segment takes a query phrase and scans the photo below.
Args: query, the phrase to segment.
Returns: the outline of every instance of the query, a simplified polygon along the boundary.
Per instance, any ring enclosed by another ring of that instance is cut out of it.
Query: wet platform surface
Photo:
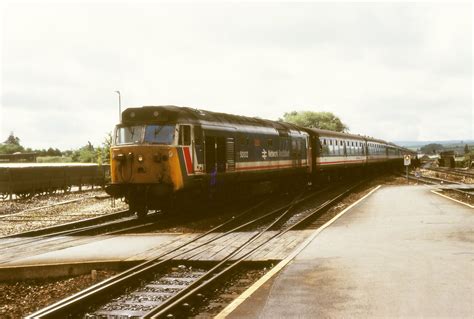
[[[427,186],[384,186],[347,212],[322,232],[283,269],[259,288],[253,294],[230,313],[229,318],[377,318],[397,317],[474,318],[474,209],[433,194]]]

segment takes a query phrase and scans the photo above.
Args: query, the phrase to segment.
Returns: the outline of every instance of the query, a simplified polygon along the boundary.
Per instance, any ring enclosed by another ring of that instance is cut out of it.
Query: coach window
[[[178,145],[189,145],[191,144],[191,140],[190,127],[189,125],[180,125],[179,136],[179,140]]]

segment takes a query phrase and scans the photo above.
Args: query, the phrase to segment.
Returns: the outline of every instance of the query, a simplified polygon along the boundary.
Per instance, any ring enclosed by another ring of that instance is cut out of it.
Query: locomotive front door
[[[206,169],[206,173],[212,173],[214,169],[218,172],[226,172],[226,140],[224,137],[206,136],[205,139],[205,155]]]
[[[226,170],[226,139],[223,137],[216,137],[216,148],[217,172],[225,172]]]
[[[216,167],[216,152],[215,137],[210,136],[206,136],[205,139],[205,169],[206,173],[211,173]]]

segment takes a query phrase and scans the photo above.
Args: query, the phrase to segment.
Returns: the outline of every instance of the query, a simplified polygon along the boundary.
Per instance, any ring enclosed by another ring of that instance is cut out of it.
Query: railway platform
[[[464,318],[474,317],[474,209],[434,194],[428,186],[384,186],[343,214],[329,226],[315,234],[313,239],[282,269],[268,274],[247,290],[244,294],[223,310],[218,317],[237,318],[351,318],[423,317]]]

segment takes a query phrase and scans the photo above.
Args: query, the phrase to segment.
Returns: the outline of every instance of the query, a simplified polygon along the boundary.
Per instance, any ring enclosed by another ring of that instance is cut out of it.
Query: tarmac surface
[[[474,209],[434,194],[425,186],[384,186],[354,207],[325,229],[283,269],[260,287],[231,313],[227,318],[382,318],[397,317],[474,318]]]

